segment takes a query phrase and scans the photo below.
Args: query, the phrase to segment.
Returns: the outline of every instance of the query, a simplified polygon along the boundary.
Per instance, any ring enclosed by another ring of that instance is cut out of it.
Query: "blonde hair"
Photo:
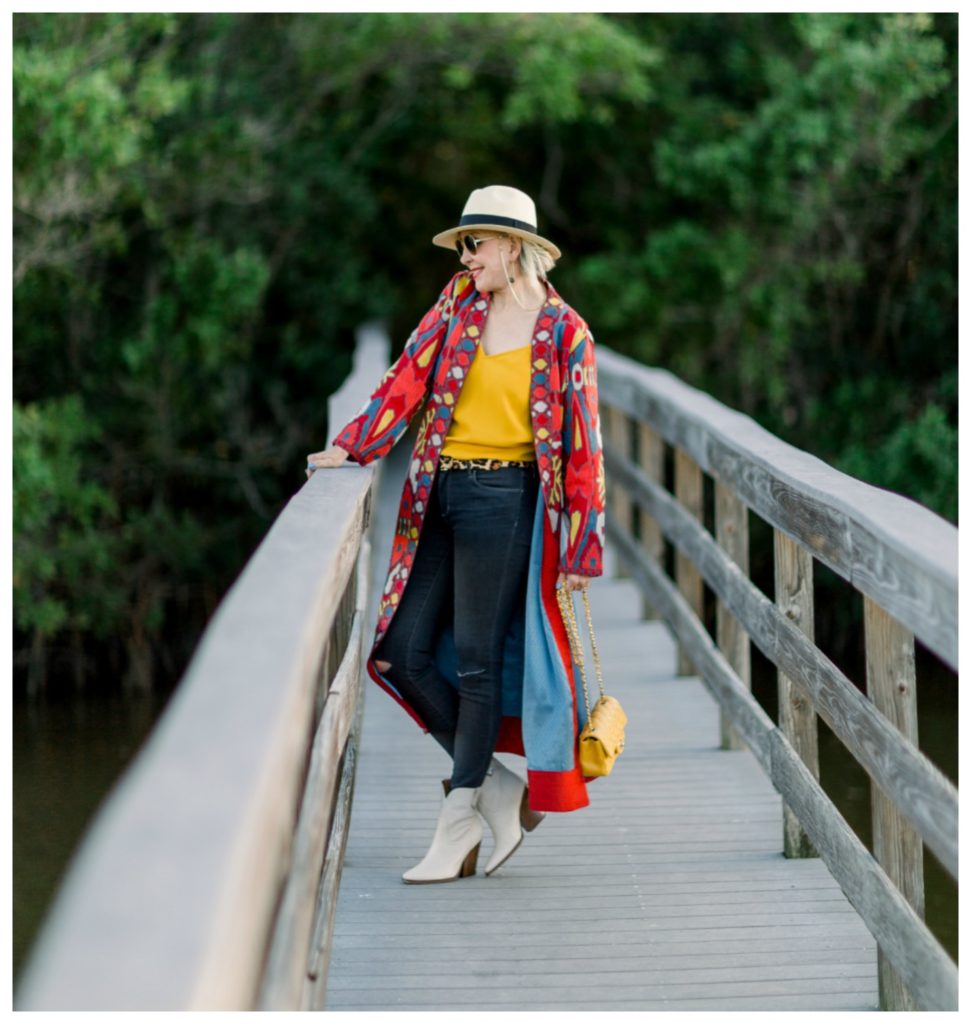
[[[555,266],[556,260],[549,251],[537,243],[521,238],[522,246],[519,259],[524,274],[543,280],[547,280],[547,273]]]

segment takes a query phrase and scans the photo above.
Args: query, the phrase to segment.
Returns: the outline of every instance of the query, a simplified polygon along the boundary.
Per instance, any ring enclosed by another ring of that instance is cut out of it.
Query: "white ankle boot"
[[[494,848],[485,870],[485,875],[490,875],[502,865],[519,846],[523,838],[523,828],[531,832],[546,815],[530,809],[528,805],[528,792],[526,783],[493,756],[489,771],[479,790],[478,810],[488,823],[494,838]]]
[[[479,790],[466,787],[459,787],[449,792],[444,799],[432,843],[424,859],[402,875],[405,883],[425,883],[446,882],[475,874],[478,853],[483,831],[482,822],[476,807]]]

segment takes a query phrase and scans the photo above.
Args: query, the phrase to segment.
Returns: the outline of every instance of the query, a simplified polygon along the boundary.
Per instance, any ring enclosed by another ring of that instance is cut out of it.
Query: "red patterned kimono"
[[[569,811],[587,805],[586,780],[577,766],[577,738],[587,716],[581,699],[578,707],[573,664],[556,597],[555,584],[559,571],[598,577],[602,572],[605,495],[593,338],[584,320],[547,284],[548,300],[538,314],[531,344],[530,414],[540,479],[527,588],[520,615],[515,616],[507,639],[503,675],[503,720],[495,750],[526,756],[531,808],[542,811]],[[370,677],[397,700],[427,733],[423,720],[374,664],[374,654],[402,598],[414,559],[442,445],[490,308],[491,295],[479,293],[464,270],[454,276],[408,340],[400,358],[391,366],[357,416],[339,431],[331,443],[345,449],[353,460],[364,465],[388,453],[421,407],[425,405],[400,501],[389,568],[367,666]],[[440,645],[439,668],[457,686],[445,636]]]

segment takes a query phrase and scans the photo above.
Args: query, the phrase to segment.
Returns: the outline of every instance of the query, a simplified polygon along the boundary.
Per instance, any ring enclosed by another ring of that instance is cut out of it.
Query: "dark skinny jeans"
[[[374,657],[391,665],[385,674],[423,720],[432,735],[453,758],[451,787],[478,787],[484,782],[502,719],[502,666],[505,634],[526,586],[538,482],[536,465],[524,466],[439,470],[432,488],[412,569],[399,606]],[[434,660],[435,641],[452,602],[459,685],[458,691],[440,672]]]

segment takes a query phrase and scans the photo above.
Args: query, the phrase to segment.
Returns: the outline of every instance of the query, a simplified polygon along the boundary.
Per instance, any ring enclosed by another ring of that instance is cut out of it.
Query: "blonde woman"
[[[487,876],[504,864],[547,811],[570,811],[588,805],[587,780],[578,769],[576,742],[587,712],[577,701],[570,647],[557,604],[556,588],[584,589],[602,570],[605,495],[593,339],[586,322],[556,293],[547,276],[561,252],[537,231],[535,207],[529,196],[514,188],[494,185],[472,191],[458,224],[435,235],[432,243],[455,250],[462,265],[408,340],[404,350],[356,417],[337,432],[329,449],[308,455],[307,475],[351,461],[363,465],[387,454],[415,415],[423,410],[399,509],[389,569],[367,669],[371,678],[395,699],[452,757],[453,765],[432,842],[424,858],[402,876],[407,883],[447,882],[474,874],[485,821],[494,839]],[[499,751],[526,756],[527,781],[493,756]]]

